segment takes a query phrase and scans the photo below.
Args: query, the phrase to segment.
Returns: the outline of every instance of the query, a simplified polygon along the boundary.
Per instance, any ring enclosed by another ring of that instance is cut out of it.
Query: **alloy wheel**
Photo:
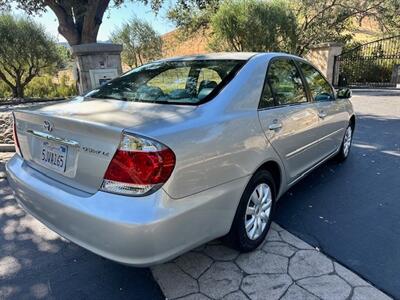
[[[262,183],[257,185],[250,197],[248,201],[245,218],[245,222],[246,234],[251,240],[255,240],[260,237],[263,233],[268,223],[270,217],[272,205],[272,193],[271,189],[267,183]]]
[[[345,157],[347,157],[349,153],[351,145],[352,139],[352,128],[349,126],[346,130],[343,143],[343,153]]]

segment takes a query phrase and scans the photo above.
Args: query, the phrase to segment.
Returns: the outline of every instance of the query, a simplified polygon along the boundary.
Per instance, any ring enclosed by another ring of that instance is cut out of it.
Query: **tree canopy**
[[[87,43],[96,43],[98,32],[106,10],[112,6],[117,7],[126,2],[135,0],[11,0],[0,0],[0,9],[5,10],[10,9],[11,3],[15,3],[17,7],[29,14],[39,14],[43,12],[47,9],[51,9],[57,17],[59,23],[58,32],[63,35],[70,45],[75,45]],[[136,0],[146,4],[150,4],[154,11],[158,11],[163,1],[164,0]]]
[[[295,25],[296,47],[292,52],[301,55],[308,51],[313,45],[323,42],[340,41],[346,41],[352,38],[351,30],[356,22],[360,22],[365,18],[369,18],[377,22],[384,33],[391,34],[400,32],[400,0],[298,0],[294,1],[288,0],[281,0],[290,12],[288,22],[292,22],[292,14],[294,17]],[[223,0],[183,0],[177,2],[175,6],[169,11],[168,16],[177,26],[182,28],[181,32],[193,34],[200,30],[205,30],[215,37],[211,39],[215,41],[222,32],[218,26],[222,26],[224,22],[230,22],[234,20],[237,22],[223,25],[230,30],[226,33],[236,34],[229,29],[234,26],[241,28],[244,23],[252,21],[246,17],[247,11],[236,11],[237,17],[231,14],[229,9],[235,10],[238,5],[251,5],[244,3],[248,2],[254,5],[264,5],[256,2],[267,2],[270,6],[272,1],[248,0],[227,1]],[[277,25],[272,31],[276,33],[280,20],[265,14],[271,21],[263,20],[264,24],[271,22]],[[251,30],[246,31],[235,35],[247,35],[246,39],[251,39]],[[266,48],[255,39],[258,52]],[[250,51],[254,49],[254,45],[242,47],[243,51]],[[264,35],[269,35],[270,28],[264,27]],[[225,44],[227,50],[231,49],[231,45]],[[220,8],[224,9],[225,16],[220,12]],[[258,13],[257,20],[264,16]],[[211,47],[215,49],[215,43],[211,42]],[[281,50],[286,51],[286,46]],[[262,38],[263,34],[257,37]]]
[[[160,58],[162,55],[162,40],[159,34],[152,28],[151,24],[136,17],[134,17],[130,22],[126,23],[112,34],[112,41],[123,45],[122,60],[125,63],[130,67],[136,67],[146,62]]]
[[[62,58],[56,44],[45,32],[43,27],[29,19],[17,18],[13,16],[2,14],[0,18],[0,79],[9,86],[13,93],[13,97],[23,98],[24,94],[24,87],[43,71],[48,71],[62,64]]]

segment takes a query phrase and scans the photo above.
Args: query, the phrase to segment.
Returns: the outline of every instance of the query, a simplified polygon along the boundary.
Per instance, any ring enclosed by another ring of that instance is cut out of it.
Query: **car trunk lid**
[[[194,110],[194,106],[167,105],[148,103],[140,103],[111,100],[101,100],[97,99],[85,100],[80,100],[57,104],[31,111],[18,111],[14,113],[16,119],[17,131],[22,155],[29,166],[45,174],[49,177],[70,186],[89,193],[94,193],[100,188],[107,168],[120,142],[122,131],[127,128],[133,129],[138,126],[148,122],[157,122],[157,120],[174,118]]]

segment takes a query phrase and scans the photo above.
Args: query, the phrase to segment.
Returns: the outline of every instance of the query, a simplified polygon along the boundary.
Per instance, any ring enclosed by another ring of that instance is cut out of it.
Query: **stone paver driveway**
[[[218,241],[213,241],[179,257],[172,262],[152,267],[153,276],[159,284],[166,298],[171,299],[200,300],[207,299],[266,299],[270,300],[277,299],[337,299],[367,299],[382,300],[390,298],[354,273],[334,261],[279,226],[273,223],[265,243],[256,251],[250,253],[242,254],[224,246]]]

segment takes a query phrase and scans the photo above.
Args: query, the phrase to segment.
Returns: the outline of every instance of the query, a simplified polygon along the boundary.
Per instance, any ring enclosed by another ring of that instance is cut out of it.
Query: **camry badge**
[[[47,120],[45,120],[43,124],[43,128],[49,132],[51,132],[53,130],[53,126],[51,122]]]

